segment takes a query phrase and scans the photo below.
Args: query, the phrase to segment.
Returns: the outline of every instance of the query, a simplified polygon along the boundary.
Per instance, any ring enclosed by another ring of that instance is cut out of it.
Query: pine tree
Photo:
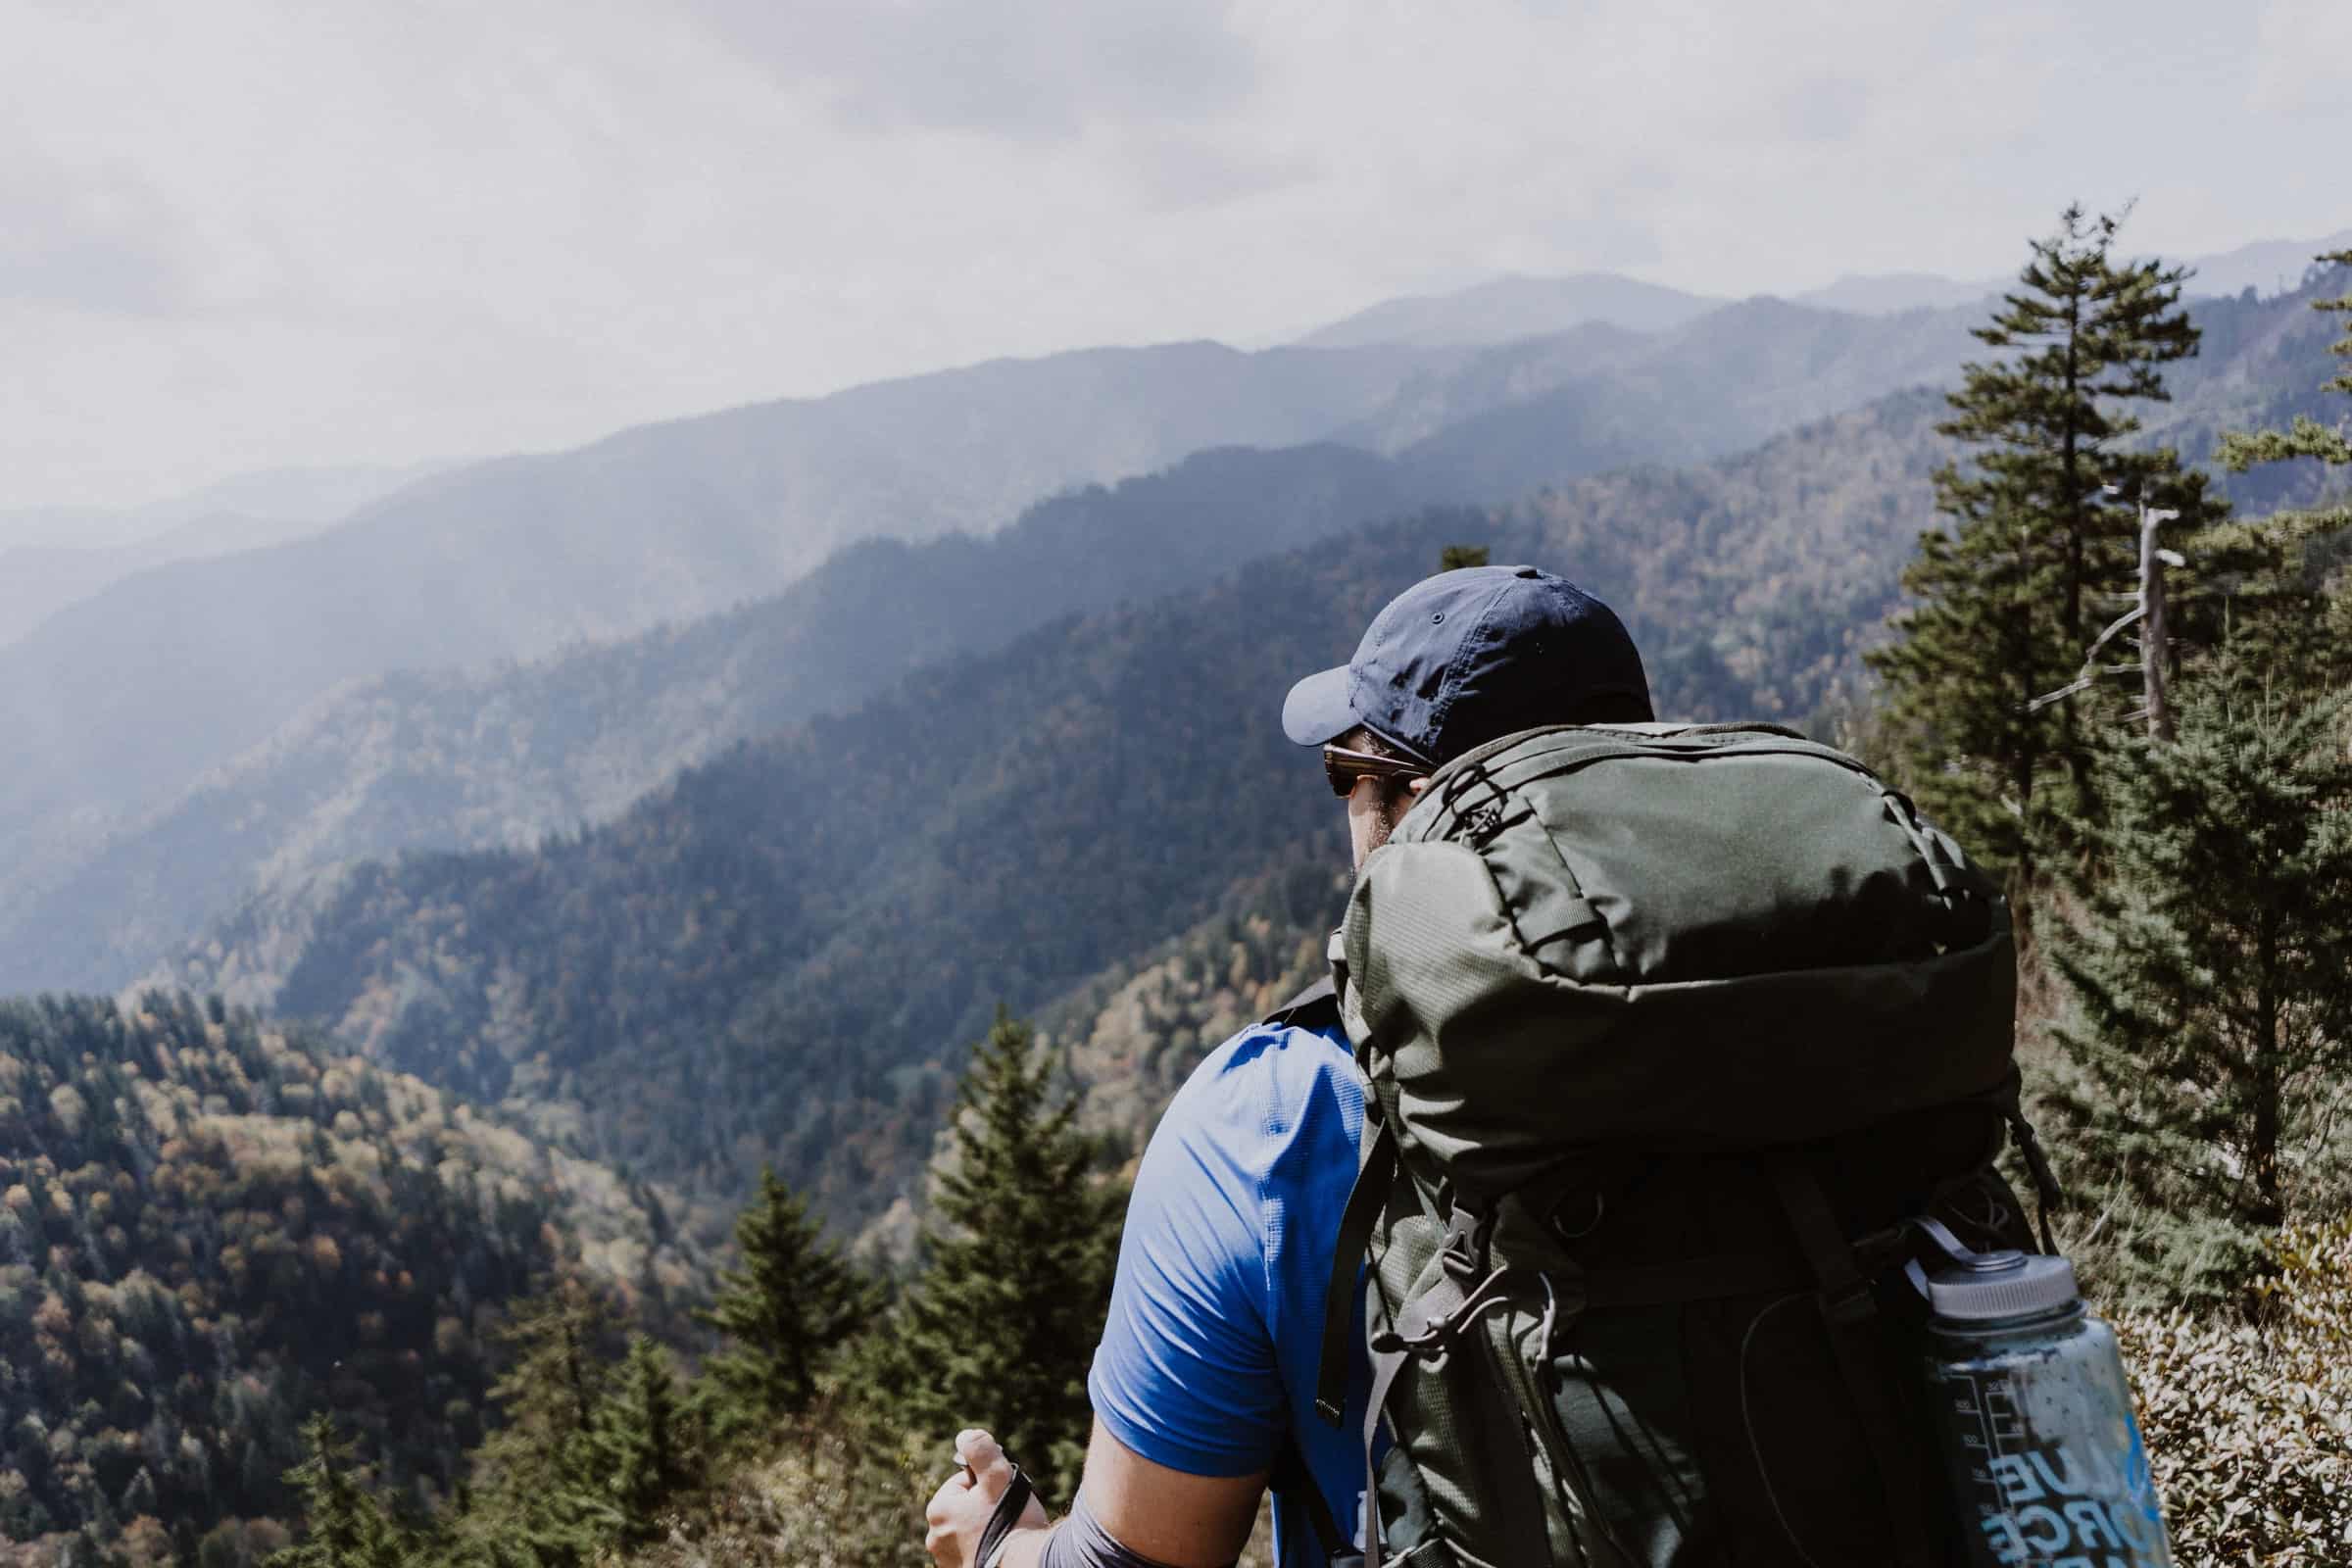
[[[1002,1011],[959,1086],[952,1160],[939,1174],[935,1202],[940,1224],[925,1231],[926,1265],[893,1326],[891,1367],[903,1386],[903,1414],[938,1435],[978,1424],[991,1430],[1051,1494],[1066,1499],[1074,1490],[1092,1418],[1084,1378],[1107,1309],[1124,1194],[1093,1180],[1097,1145],[1077,1127],[1075,1100],[1052,1093],[1053,1064],[1026,1027]]]
[[[348,1447],[340,1441],[329,1416],[314,1415],[301,1430],[310,1456],[287,1473],[285,1479],[303,1497],[304,1542],[270,1555],[267,1568],[400,1568],[411,1560],[406,1544],[351,1469]]]
[[[2057,1097],[2077,1135],[2067,1143],[2123,1215],[2132,1271],[2190,1296],[2225,1290],[2253,1259],[2257,1238],[2317,1197],[2338,1205],[2348,1194],[2342,1157],[2331,1146],[2331,1098],[2352,1066],[2352,765],[2344,759],[2352,698],[2261,693],[2246,679],[2218,671],[2186,687],[2176,745],[2130,739],[2109,770],[2114,811],[2091,831],[2093,858],[2108,868],[2081,932],[2054,944],[2057,963],[2080,1003],[2080,1017],[2059,1034],[2081,1076]]]
[[[757,1199],[738,1216],[735,1231],[742,1266],[722,1272],[714,1305],[697,1318],[728,1336],[733,1348],[708,1360],[701,1396],[717,1438],[766,1431],[807,1408],[815,1392],[817,1379],[843,1344],[868,1324],[878,1307],[877,1293],[823,1239],[821,1226],[808,1214],[805,1203],[765,1167]]]
[[[579,1509],[605,1544],[634,1546],[657,1539],[661,1509],[692,1484],[688,1433],[667,1354],[641,1334],[633,1338],[627,1355],[592,1418],[584,1446],[584,1461],[573,1484]]]
[[[489,1393],[505,1418],[476,1453],[469,1510],[452,1524],[456,1547],[465,1560],[512,1568],[575,1568],[591,1559],[600,1534],[584,1503],[592,1425],[610,1383],[604,1348],[613,1332],[602,1299],[576,1280],[565,1280],[545,1296],[515,1303],[510,1323],[498,1336],[511,1360]]]
[[[2120,263],[2111,255],[2120,220],[2072,207],[2053,235],[2034,241],[2017,287],[1976,337],[2004,356],[1969,366],[1940,431],[1977,449],[1968,464],[1949,463],[1935,475],[1938,508],[1952,524],[1928,532],[1902,581],[1913,603],[1900,621],[1901,639],[1870,658],[1886,686],[1889,723],[1902,738],[1914,794],[1980,856],[2009,871],[2014,893],[2029,895],[2057,824],[2096,812],[2091,716],[2078,701],[2032,710],[2031,703],[2074,679],[2100,628],[2101,595],[2129,584],[2136,556],[2137,513],[2100,490],[2178,510],[2191,528],[2219,515],[2200,475],[2182,474],[2173,450],[2129,451],[2121,444],[2140,426],[2122,405],[2167,399],[2160,367],[2195,353],[2199,333],[2178,305],[2184,271],[2151,263]]]
[[[523,1440],[533,1451],[551,1454],[586,1428],[601,1397],[605,1372],[599,1346],[612,1332],[605,1306],[593,1291],[577,1280],[563,1280],[547,1295],[514,1303],[509,1323],[496,1337],[511,1356],[507,1368],[488,1392],[505,1415],[504,1430]]]

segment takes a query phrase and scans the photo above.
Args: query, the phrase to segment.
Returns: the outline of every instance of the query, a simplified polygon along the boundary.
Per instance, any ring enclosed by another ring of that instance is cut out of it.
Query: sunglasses
[[[1349,796],[1360,779],[1367,776],[1401,779],[1428,776],[1428,764],[1404,759],[1386,757],[1355,751],[1333,745],[1324,745],[1322,755],[1326,775],[1335,795],[1344,798]]]

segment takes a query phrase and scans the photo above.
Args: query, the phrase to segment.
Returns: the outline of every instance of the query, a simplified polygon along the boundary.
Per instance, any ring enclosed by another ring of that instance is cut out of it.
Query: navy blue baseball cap
[[[1308,676],[1292,687],[1282,712],[1286,734],[1298,745],[1324,745],[1362,725],[1418,760],[1436,764],[1517,730],[1600,716],[1619,722],[1648,720],[1652,714],[1644,669],[1628,632],[1608,607],[1564,579],[1530,565],[1456,568],[1423,580],[1390,602],[1373,620],[1348,663]]]

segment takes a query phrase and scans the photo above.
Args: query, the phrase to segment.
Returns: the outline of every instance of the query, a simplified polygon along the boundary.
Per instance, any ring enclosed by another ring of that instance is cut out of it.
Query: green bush
[[[2319,1568],[2352,1561],[2352,1215],[2328,1223],[2292,1226],[2279,1233],[2269,1248],[2271,1270],[2257,1287],[2251,1315],[2130,1312],[2115,1322],[2137,1386],[2140,1410],[2180,1564],[2257,1564],[2267,1568]]]
[[[915,1443],[837,1397],[826,1397],[786,1431],[768,1460],[739,1469],[677,1522],[667,1541],[627,1557],[628,1568],[930,1568],[923,1546],[923,1506],[950,1467],[943,1463],[917,1464]],[[925,1455],[945,1455],[950,1446],[944,1441],[920,1445]]]

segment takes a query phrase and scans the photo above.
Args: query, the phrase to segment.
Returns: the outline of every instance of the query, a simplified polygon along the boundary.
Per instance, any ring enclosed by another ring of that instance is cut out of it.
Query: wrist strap
[[[1009,1484],[998,1502],[983,1532],[974,1559],[975,1568],[996,1568],[998,1560],[1034,1494],[1034,1487],[1022,1469],[1015,1463]]]

